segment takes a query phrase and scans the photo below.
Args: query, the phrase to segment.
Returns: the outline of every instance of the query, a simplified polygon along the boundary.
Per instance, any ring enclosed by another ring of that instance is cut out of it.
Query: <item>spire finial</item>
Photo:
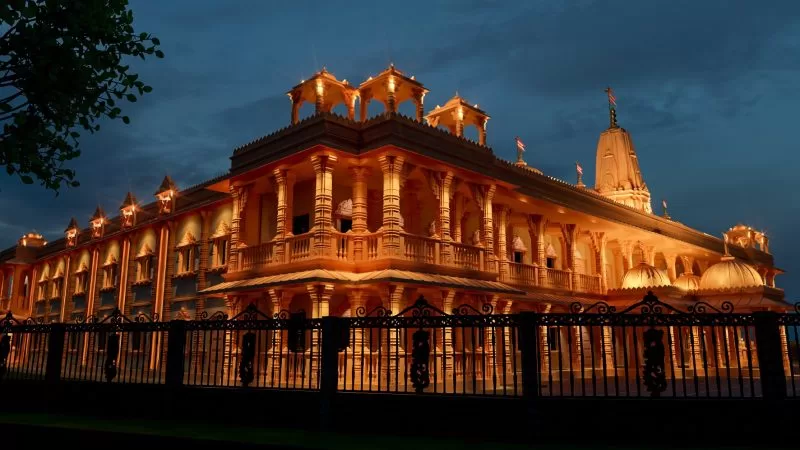
[[[608,98],[610,118],[610,128],[618,128],[616,113],[616,98],[611,87],[610,86],[605,89]]]
[[[728,257],[730,256],[728,244],[728,235],[725,233],[723,233],[723,239],[724,251],[724,255],[722,256]]]
[[[577,182],[576,186],[579,187],[585,187],[585,186],[582,180],[583,170],[581,165],[577,161],[575,162],[577,177]]]
[[[662,199],[662,205],[663,213],[663,217],[667,219],[671,219],[670,215],[668,213],[667,203],[666,199]]]

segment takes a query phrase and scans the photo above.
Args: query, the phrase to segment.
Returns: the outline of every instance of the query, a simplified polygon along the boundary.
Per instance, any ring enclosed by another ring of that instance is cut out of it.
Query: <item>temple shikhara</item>
[[[265,313],[305,313],[307,317],[350,316],[382,306],[397,313],[421,295],[445,312],[457,305],[490,306],[495,313],[567,311],[571,302],[607,302],[620,308],[638,301],[650,290],[662,301],[682,308],[700,301],[714,306],[730,300],[738,312],[787,309],[783,291],[775,286],[776,268],[766,234],[741,223],[714,237],[653,211],[651,194],[629,131],[619,126],[612,106],[609,127],[601,132],[597,143],[595,183],[569,183],[540,172],[533,161],[506,162],[486,146],[488,113],[458,95],[426,113],[424,84],[392,67],[355,86],[323,70],[289,90],[291,125],[233,150],[229,173],[193,187],[178,186],[168,175],[147,200],[127,192],[117,211],[96,210],[84,218],[64,218],[65,236],[50,240],[34,232],[21,237],[16,246],[0,252],[2,307],[17,317],[68,323],[89,316],[104,317],[118,309],[130,317],[142,314],[163,320],[203,318],[220,311],[233,315],[252,303]],[[415,106],[414,118],[398,114],[398,106],[407,101]],[[369,103],[383,105],[381,113],[369,118]],[[313,104],[314,113],[300,120],[303,104]],[[477,142],[464,137],[471,127],[477,128]],[[343,104],[346,116],[331,112]]]

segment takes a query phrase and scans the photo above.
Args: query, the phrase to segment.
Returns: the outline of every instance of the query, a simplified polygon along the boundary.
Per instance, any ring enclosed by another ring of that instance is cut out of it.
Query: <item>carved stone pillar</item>
[[[276,234],[274,238],[275,245],[274,248],[274,260],[278,263],[284,262],[284,241],[286,233],[287,222],[286,218],[287,202],[287,181],[288,171],[284,169],[277,169],[273,171],[273,183],[276,194]],[[234,199],[234,205],[237,203]]]
[[[311,298],[312,318],[321,318],[329,315],[329,306],[331,297],[333,293],[334,285],[329,283],[315,283],[306,285],[307,290]],[[310,353],[313,348],[313,356],[311,360],[309,376],[313,379],[319,372],[320,355],[322,348],[320,344],[321,336],[321,330],[312,330],[311,337],[311,347],[305,351]]]
[[[401,174],[405,160],[403,156],[389,155],[381,155],[379,160],[383,174],[383,220],[382,224],[383,234],[382,240],[383,246],[383,254],[390,257],[396,257],[402,252],[400,234],[402,230],[400,226],[400,181]]]
[[[633,267],[633,247],[632,242],[628,241],[620,241],[620,247],[623,259],[623,268],[625,272],[626,272]]]
[[[299,122],[299,110],[302,104],[301,97],[301,90],[290,92],[289,97],[292,103],[291,112],[291,124],[293,125]]]
[[[330,154],[319,154],[311,157],[311,162],[315,172],[316,177],[315,188],[315,207],[313,233],[315,254],[319,256],[329,254],[331,250],[331,233],[333,229],[332,216],[333,207],[332,202],[333,166],[337,160],[337,156]]]
[[[538,283],[541,287],[546,284],[546,262],[545,239],[546,219],[541,215],[532,214],[528,216],[528,228],[532,246],[532,258],[534,265],[538,266]]]
[[[615,372],[614,357],[613,349],[614,349],[613,343],[613,339],[612,328],[609,326],[603,326],[602,329],[603,346],[603,350],[605,362],[606,374],[612,374]]]
[[[455,347],[454,348],[453,333],[453,328],[447,327],[442,330],[442,348],[441,352],[443,361],[443,372],[442,377],[452,377]],[[455,290],[441,290],[442,310],[447,313],[451,313],[453,309],[456,292]]]
[[[352,189],[352,205],[353,203],[352,215],[353,249],[354,259],[357,261],[368,259],[364,247],[364,239],[361,235],[368,232],[367,178],[370,176],[370,168],[363,166],[355,166],[350,168],[350,172],[353,184]]]
[[[315,100],[315,113],[317,114],[321,113],[325,111],[325,87],[324,83],[322,79],[316,79]]]
[[[231,229],[229,265],[232,271],[239,270],[239,258],[240,238],[244,231],[245,210],[248,198],[248,186],[238,186],[232,185],[230,188],[231,196],[233,200],[232,210]]]
[[[486,128],[488,120],[489,119],[485,117],[481,119],[481,123],[479,125],[478,123],[479,141],[479,145],[484,146],[486,145]]]
[[[496,185],[484,185],[470,184],[470,189],[482,216],[481,225],[481,244],[485,249],[488,261],[488,267],[490,271],[497,271],[496,256],[494,253],[494,241],[493,198],[496,191]]]
[[[575,290],[578,286],[578,272],[575,266],[575,257],[577,245],[577,241],[576,224],[565,224],[561,227],[566,256],[567,270],[571,272],[571,276],[570,281],[572,290]]]
[[[702,345],[705,345],[702,333],[702,327],[693,326],[691,329],[691,337],[692,341],[691,348],[691,363],[696,375],[701,376],[705,375],[703,360],[704,353]]]
[[[362,122],[366,121],[367,117],[368,107],[372,97],[370,89],[366,89],[360,93],[360,99],[359,103],[360,109],[360,121]]]
[[[404,347],[405,343],[401,341],[400,331],[397,329],[389,329],[386,344],[384,344],[389,346],[383,351],[385,364],[383,364],[384,370],[387,373],[386,378],[387,386],[395,386],[403,376],[404,370],[400,369],[400,364],[404,359],[406,351]],[[389,284],[381,293],[382,301],[388,308],[392,314],[397,314],[405,308],[404,295],[404,285]]]
[[[540,353],[541,363],[542,383],[546,383],[547,374],[549,374],[550,362],[550,355],[549,332],[548,326],[544,325],[540,327],[540,338],[541,344]],[[547,314],[551,311],[552,304],[548,303],[544,303],[542,311],[543,314]]]
[[[507,242],[507,235],[508,217],[511,210],[505,205],[493,205],[493,215],[497,222],[498,236],[497,235],[499,255],[497,255],[498,261],[498,270],[501,280],[506,278],[508,268],[506,263],[508,255]]]
[[[455,193],[453,197],[453,204],[452,237],[453,241],[460,243],[462,242],[462,219],[464,215],[464,200],[463,195],[459,193]]]
[[[596,259],[597,272],[600,276],[600,289],[602,294],[605,294],[608,288],[607,257],[606,258],[607,238],[604,232],[594,232],[593,237],[595,243]]]
[[[425,94],[424,90],[417,88],[412,89],[413,101],[416,108],[416,119],[418,122],[422,122],[424,117],[424,106],[423,102]]]
[[[453,261],[452,249],[450,245],[451,238],[450,213],[450,200],[453,193],[454,181],[454,175],[452,171],[441,172],[428,170],[426,173],[431,189],[439,202],[439,213],[437,223],[437,233],[442,242],[440,246],[440,260],[442,264],[449,264]]]
[[[675,261],[676,261],[676,253],[667,252],[663,253],[666,262],[667,268],[667,272],[670,282],[674,282],[677,277]]]

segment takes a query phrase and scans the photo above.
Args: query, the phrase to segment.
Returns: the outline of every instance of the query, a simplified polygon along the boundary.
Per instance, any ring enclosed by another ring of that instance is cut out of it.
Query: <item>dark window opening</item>
[[[303,215],[293,217],[293,225],[292,232],[294,235],[298,235],[303,234],[308,232],[310,228],[310,217],[308,213]]]
[[[523,263],[523,253],[521,252],[514,252],[514,262],[519,264]]]
[[[555,258],[548,257],[546,260],[546,267],[549,268],[555,268]]]
[[[345,233],[351,230],[352,228],[352,220],[350,219],[340,219],[340,232]]]

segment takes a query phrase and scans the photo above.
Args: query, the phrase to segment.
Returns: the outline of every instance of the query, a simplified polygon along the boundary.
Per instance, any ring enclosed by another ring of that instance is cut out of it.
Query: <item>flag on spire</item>
[[[616,107],[616,98],[613,92],[612,88],[608,87],[605,91],[607,94],[610,108],[613,109]]]
[[[667,210],[667,201],[664,199],[662,199],[662,205],[663,209]]]
[[[583,174],[583,170],[581,165],[577,162],[576,163],[576,170],[578,174],[582,176]]]
[[[580,164],[576,161],[575,166],[576,166],[577,178],[577,186],[580,187],[585,187],[585,186],[582,180],[583,170]]]
[[[524,152],[525,150],[525,145],[519,137],[515,137],[516,145],[518,150]]]

